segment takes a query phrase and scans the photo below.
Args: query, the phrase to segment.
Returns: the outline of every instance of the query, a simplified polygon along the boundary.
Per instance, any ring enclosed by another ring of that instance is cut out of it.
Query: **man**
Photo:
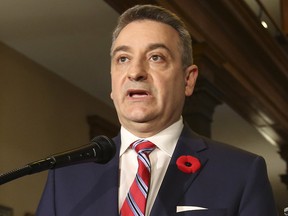
[[[57,215],[65,216],[116,215],[146,215],[157,216],[176,215],[251,216],[272,216],[277,215],[270,185],[268,180],[265,163],[262,157],[221,144],[195,134],[182,120],[181,114],[186,96],[190,96],[193,92],[198,72],[197,66],[193,65],[191,40],[188,32],[178,17],[163,8],[148,5],[134,7],[128,10],[120,17],[118,25],[114,32],[111,53],[111,68],[112,88],[111,97],[114,103],[122,127],[119,135],[114,140],[117,146],[116,157],[104,165],[93,163],[81,164],[50,171],[47,183],[37,214],[50,216]],[[149,152],[142,155],[145,160],[139,161],[133,146],[140,144],[145,143],[153,143],[149,148]],[[146,178],[146,174],[150,172],[151,165],[151,176]],[[145,174],[139,172],[138,165]],[[138,181],[133,180],[137,174]]]

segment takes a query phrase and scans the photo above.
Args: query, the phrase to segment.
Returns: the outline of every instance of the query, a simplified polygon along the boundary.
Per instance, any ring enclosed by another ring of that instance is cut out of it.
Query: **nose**
[[[129,69],[128,74],[128,76],[127,74],[129,80],[132,81],[142,81],[146,80],[148,76],[146,68],[144,63],[140,61],[138,62],[134,62],[134,65],[133,63]]]

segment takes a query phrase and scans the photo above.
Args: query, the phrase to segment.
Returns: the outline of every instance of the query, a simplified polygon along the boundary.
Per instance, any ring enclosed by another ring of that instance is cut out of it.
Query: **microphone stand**
[[[24,166],[24,167],[12,170],[6,173],[0,174],[0,185],[4,184],[11,181],[24,176],[43,171],[49,169],[53,168],[56,162],[56,161],[51,158],[47,158],[46,160],[43,160],[36,162],[31,163]]]
[[[105,136],[97,136],[92,139],[90,145],[85,145],[81,147],[47,157],[47,158],[30,163],[21,168],[13,170],[7,173],[0,174],[0,185],[21,177],[23,176],[32,174],[46,170],[51,169],[62,167],[75,164],[90,162],[101,163],[103,164],[109,162],[114,156],[116,152],[115,144],[112,140]]]

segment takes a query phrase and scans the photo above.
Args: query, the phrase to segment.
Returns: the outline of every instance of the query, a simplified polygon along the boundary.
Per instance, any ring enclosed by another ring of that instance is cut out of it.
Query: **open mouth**
[[[144,90],[132,90],[128,91],[128,96],[132,98],[139,98],[146,97],[150,95],[149,92],[148,92]]]

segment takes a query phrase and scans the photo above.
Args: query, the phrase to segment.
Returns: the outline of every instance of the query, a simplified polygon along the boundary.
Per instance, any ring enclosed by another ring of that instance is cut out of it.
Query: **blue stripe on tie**
[[[145,154],[144,155],[142,154],[138,154],[138,158],[142,161],[146,168],[148,169],[149,173],[151,172],[150,168],[151,166],[149,160]]]
[[[145,139],[142,139],[138,140],[133,143],[133,147],[134,149],[140,144],[144,142],[146,142],[146,140]]]
[[[136,177],[138,187],[144,196],[146,199],[147,197],[148,192],[148,188],[147,186],[141,177],[137,174]]]
[[[133,198],[130,193],[130,191],[127,196],[128,203],[130,207],[131,211],[132,210],[134,215],[143,216],[144,216],[143,214],[135,202]]]

